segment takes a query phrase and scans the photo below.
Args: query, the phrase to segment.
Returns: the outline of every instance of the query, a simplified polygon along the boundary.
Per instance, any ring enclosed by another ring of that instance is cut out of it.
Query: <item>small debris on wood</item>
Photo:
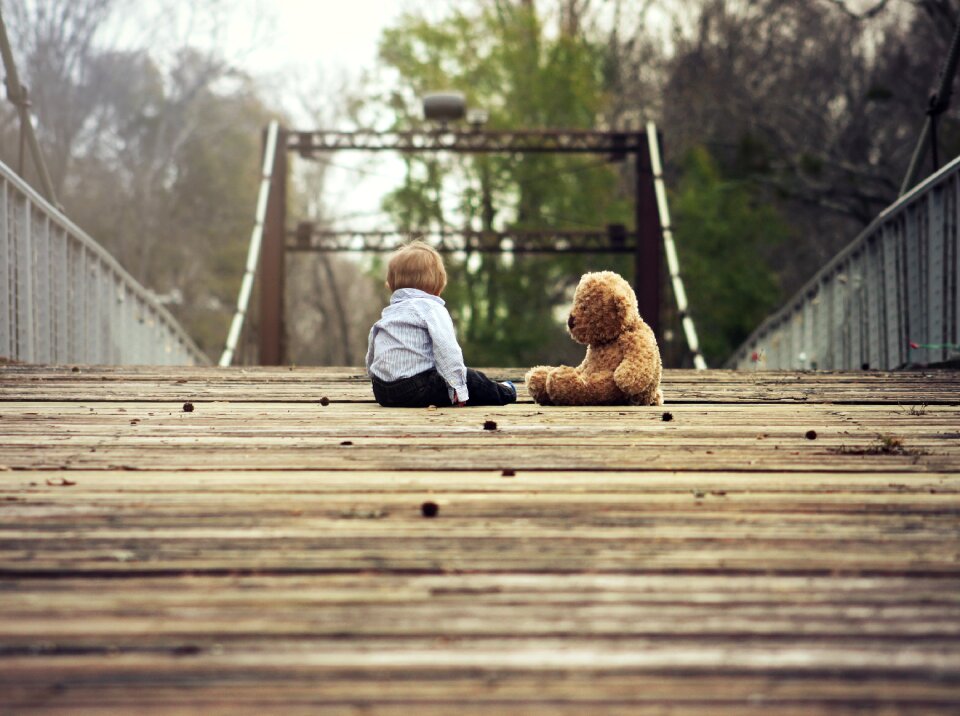
[[[511,469],[503,469],[501,475],[501,476],[506,477],[514,477],[516,474],[515,470]]]
[[[130,424],[135,425],[139,423],[140,421],[141,420],[135,418],[130,421]]]
[[[76,366],[75,366],[71,368],[71,372],[78,373],[80,372],[80,369]]]
[[[437,406],[435,405],[429,405],[427,408],[428,411],[435,411],[437,410]]]
[[[183,384],[187,383],[187,380],[185,379],[179,379],[175,381],[175,384]]]
[[[171,651],[172,655],[177,656],[191,656],[200,654],[203,650],[197,645],[188,644],[184,645],[175,646]]]
[[[194,406],[191,402],[187,402],[183,404],[183,411],[188,413],[194,411]]]
[[[727,495],[726,491],[722,490],[715,490],[710,493],[711,494],[719,497],[723,497]]]
[[[878,435],[874,444],[861,448],[842,445],[838,448],[828,448],[829,452],[848,455],[918,455],[927,454],[924,450],[907,448],[902,437],[891,435]]]
[[[341,447],[342,446],[352,446],[353,442],[349,440],[345,440],[340,442]]]
[[[815,430],[808,430],[805,435],[806,439],[811,440],[816,440],[817,438],[817,434]]]
[[[76,481],[71,481],[61,477],[62,478],[50,479],[45,480],[48,486],[72,486],[76,484]]]
[[[668,412],[664,412],[662,416],[662,420],[665,422],[669,422],[673,420],[673,416],[672,413]]]
[[[701,499],[705,497],[705,493],[704,492],[699,490],[694,490],[693,494],[696,499]]]
[[[486,420],[483,424],[483,429],[492,431],[498,429],[497,422],[490,420]]]
[[[329,405],[330,401],[328,397],[324,396],[322,397],[321,397],[319,401],[320,405],[325,407]]]
[[[435,517],[439,511],[439,507],[436,503],[431,501],[428,501],[421,504],[421,512],[424,517],[431,518]]]

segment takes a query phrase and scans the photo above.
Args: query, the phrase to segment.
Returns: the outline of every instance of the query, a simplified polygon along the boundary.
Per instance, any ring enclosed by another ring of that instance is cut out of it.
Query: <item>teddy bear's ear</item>
[[[612,294],[613,311],[616,316],[615,323],[621,327],[628,323],[630,318],[630,303],[629,298],[623,291],[617,291]]]

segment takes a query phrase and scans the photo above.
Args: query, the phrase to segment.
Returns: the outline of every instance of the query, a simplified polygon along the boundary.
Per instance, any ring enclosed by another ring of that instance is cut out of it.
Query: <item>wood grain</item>
[[[525,402],[503,408],[387,410],[375,406],[359,370],[1,366],[0,371],[0,713],[486,713],[735,714],[956,713],[960,708],[960,386],[957,373],[758,373],[667,371],[664,386],[676,402],[661,408],[544,408]],[[517,369],[490,369],[498,378],[522,375]],[[423,516],[427,501],[437,505],[436,517]]]

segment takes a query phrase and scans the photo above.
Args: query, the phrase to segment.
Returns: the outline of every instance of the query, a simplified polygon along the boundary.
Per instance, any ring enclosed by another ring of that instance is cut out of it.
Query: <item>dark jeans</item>
[[[434,368],[413,376],[394,381],[387,382],[371,376],[374,395],[378,403],[384,407],[427,407],[431,405],[442,407],[451,405],[447,383]],[[516,401],[515,392],[508,387],[490,379],[481,372],[467,368],[467,388],[470,394],[466,406],[502,406]]]

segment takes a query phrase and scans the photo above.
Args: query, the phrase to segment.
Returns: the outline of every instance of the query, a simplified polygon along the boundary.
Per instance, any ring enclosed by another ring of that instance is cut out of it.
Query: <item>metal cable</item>
[[[668,271],[688,346],[693,356],[694,366],[699,370],[707,370],[707,365],[702,355],[696,331],[689,309],[684,285],[680,274],[678,258],[673,237],[660,156],[657,128],[653,122],[648,122],[646,129],[658,210],[661,226]]]
[[[236,311],[234,315],[223,352],[219,361],[219,366],[224,367],[231,365],[247,311],[259,260],[264,225],[271,184],[279,130],[278,121],[272,120],[268,127],[254,226],[251,235],[245,270],[238,298]]]
[[[909,166],[900,189],[899,196],[905,195],[915,182],[927,150],[928,144],[931,136],[936,143],[936,123],[938,116],[946,111],[949,107],[953,82],[960,59],[960,23],[958,21],[940,78],[940,82],[937,93],[932,96],[926,118]],[[938,160],[935,147],[935,161]],[[940,167],[935,167],[935,172]]]
[[[29,97],[26,89],[20,82],[1,9],[0,7],[0,52],[6,71],[5,80],[8,98],[17,108],[20,123],[21,161],[22,165],[22,146],[25,137],[40,180],[43,196],[61,212],[63,207],[58,202],[50,175],[45,162],[35,133],[31,117]]]

